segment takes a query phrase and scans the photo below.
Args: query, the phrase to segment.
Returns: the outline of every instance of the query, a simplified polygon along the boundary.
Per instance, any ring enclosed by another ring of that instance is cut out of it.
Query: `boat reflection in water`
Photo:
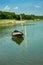
[[[16,43],[20,45],[23,40],[24,40],[23,33],[22,33],[18,31],[14,31],[12,35],[12,40],[16,42]]]
[[[23,37],[20,38],[16,37],[12,37],[12,40],[18,44],[20,45],[21,43],[24,39]]]

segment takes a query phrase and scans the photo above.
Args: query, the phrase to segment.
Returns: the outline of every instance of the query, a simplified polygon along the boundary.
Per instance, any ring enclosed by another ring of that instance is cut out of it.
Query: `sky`
[[[20,13],[29,14],[42,15],[43,15],[43,0],[0,0],[0,11],[1,11],[14,12],[19,14]]]

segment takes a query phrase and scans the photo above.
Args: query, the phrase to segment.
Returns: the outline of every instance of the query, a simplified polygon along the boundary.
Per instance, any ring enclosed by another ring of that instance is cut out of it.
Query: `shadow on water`
[[[19,37],[21,38],[17,37],[12,37],[12,40],[18,44],[19,45],[23,42],[24,38],[25,37]]]

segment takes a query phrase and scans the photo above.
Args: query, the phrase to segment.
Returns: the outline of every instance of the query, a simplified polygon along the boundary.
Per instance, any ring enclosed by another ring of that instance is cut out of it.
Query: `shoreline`
[[[20,22],[20,20],[8,19],[0,19],[0,26],[11,26],[9,25],[13,26],[11,25],[16,25],[20,23],[31,22],[35,22],[40,21],[40,19],[30,20],[21,20]]]

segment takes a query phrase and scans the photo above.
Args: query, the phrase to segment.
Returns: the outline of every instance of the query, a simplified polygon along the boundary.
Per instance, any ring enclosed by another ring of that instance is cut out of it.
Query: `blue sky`
[[[43,0],[0,0],[0,10],[3,11],[7,11],[19,13],[32,14],[39,15],[43,15]]]

